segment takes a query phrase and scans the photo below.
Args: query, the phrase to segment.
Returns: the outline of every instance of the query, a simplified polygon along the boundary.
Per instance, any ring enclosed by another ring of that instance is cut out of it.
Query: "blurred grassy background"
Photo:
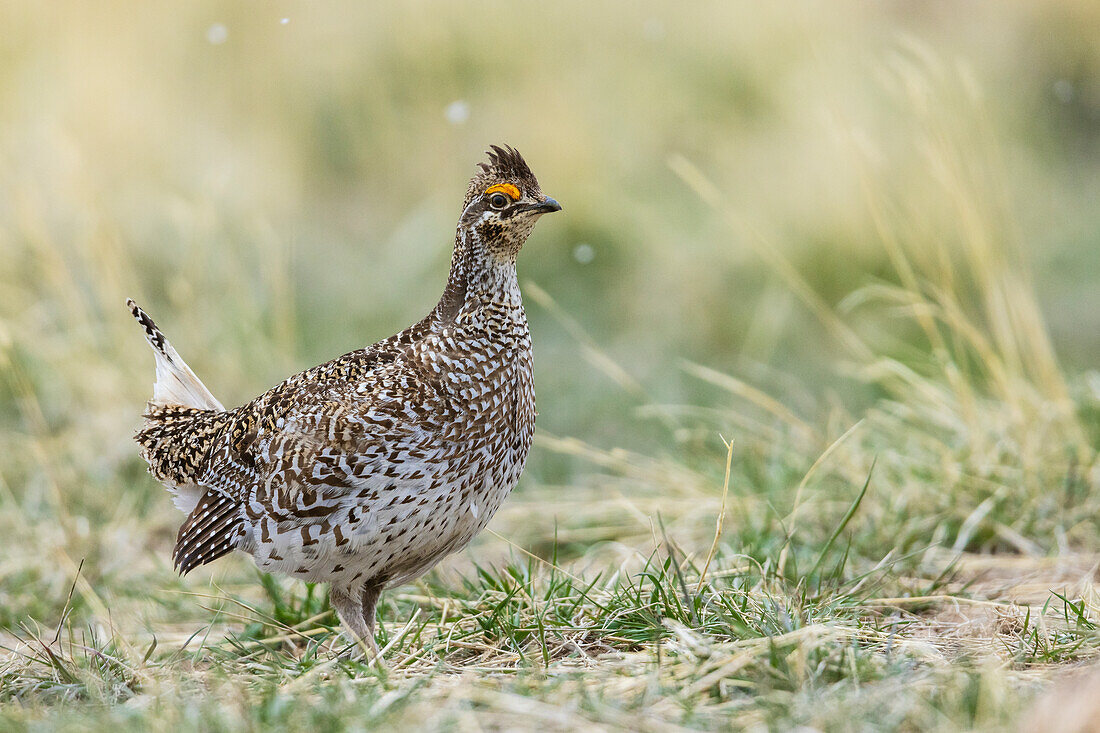
[[[540,438],[519,491],[493,526],[525,546],[635,540],[651,531],[645,512],[663,509],[681,536],[705,544],[714,524],[726,437],[736,442],[734,548],[781,546],[774,512],[796,518],[809,465],[861,416],[874,427],[814,495],[823,511],[801,519],[824,538],[878,454],[888,482],[860,533],[901,552],[931,540],[961,549],[1044,553],[1095,548],[1095,454],[1100,379],[1100,16],[1100,4],[1075,0],[1055,3],[558,3],[3,3],[0,9],[0,269],[0,488],[13,544],[0,550],[0,628],[60,612],[78,557],[89,557],[86,614],[128,595],[145,601],[138,577],[172,584],[167,558],[176,518],[161,488],[148,478],[129,438],[152,384],[152,357],[122,303],[130,295],[143,304],[221,401],[235,405],[303,368],[387,336],[426,313],[443,288],[462,191],[488,143],[514,144],[566,212],[541,222],[519,261],[535,342]],[[190,600],[163,599],[141,619],[206,617]],[[224,562],[215,576],[250,579],[245,561]]]
[[[1093,367],[1100,343],[1100,175],[1100,57],[1097,6],[1085,1],[1053,4],[809,3],[790,8],[718,2],[691,6],[402,3],[399,7],[273,3],[263,7],[201,2],[169,10],[148,4],[7,4],[0,50],[0,253],[5,264],[0,309],[6,351],[32,383],[51,433],[94,419],[102,429],[79,435],[89,454],[130,466],[133,450],[125,441],[144,393],[150,362],[118,302],[129,295],[143,302],[226,405],[240,403],[295,371],[393,333],[431,308],[445,278],[453,227],[465,180],[489,142],[518,146],[568,213],[543,224],[521,260],[521,276],[536,284],[638,384],[627,389],[579,355],[577,336],[530,296],[542,430],[602,445],[678,454],[663,423],[632,411],[639,403],[708,403],[715,392],[680,369],[683,358],[742,375],[813,413],[832,389],[857,402],[877,395],[836,367],[848,355],[766,255],[778,251],[829,307],[869,283],[898,281],[883,242],[883,222],[936,278],[954,268],[975,231],[1029,264],[1058,352],[1076,370]],[[917,330],[883,308],[853,308],[842,315],[878,353],[910,357],[927,347]],[[677,161],[696,167],[720,194],[727,223],[677,175]],[[563,458],[537,451],[530,477],[565,482],[577,467]],[[24,428],[10,380],[3,386],[7,429]],[[978,286],[964,274],[950,284],[974,299]],[[722,448],[709,428],[707,451]]]
[[[874,196],[911,239],[952,244],[962,228],[960,200],[1003,228],[991,234],[1022,250],[1037,271],[1037,286],[1059,350],[1075,366],[1092,367],[1100,342],[1097,142],[1100,137],[1100,14],[1093,3],[909,4],[803,4],[797,10],[707,2],[692,7],[409,3],[393,8],[272,3],[263,7],[201,2],[170,10],[144,4],[13,4],[5,7],[0,76],[4,285],[2,312],[9,336],[72,343],[72,313],[87,313],[96,330],[80,336],[126,357],[117,367],[88,374],[75,389],[101,395],[107,379],[134,379],[147,364],[115,301],[127,292],[143,300],[227,404],[243,400],[294,370],[382,337],[416,318],[432,305],[445,275],[455,215],[466,178],[487,144],[504,140],[524,150],[547,190],[567,204],[567,215],[543,225],[521,263],[523,277],[538,284],[650,393],[662,401],[693,401],[700,389],[677,368],[682,357],[727,370],[753,365],[827,381],[837,346],[754,251],[761,244],[781,250],[829,304],[874,279],[895,280],[867,203]],[[638,428],[621,394],[577,355],[576,341],[533,305],[543,428],[602,442],[622,442]],[[726,228],[668,166],[681,155],[712,180],[744,231]],[[901,349],[910,335],[879,318],[881,349]],[[127,388],[122,411],[141,393]],[[51,365],[65,357],[36,353]]]

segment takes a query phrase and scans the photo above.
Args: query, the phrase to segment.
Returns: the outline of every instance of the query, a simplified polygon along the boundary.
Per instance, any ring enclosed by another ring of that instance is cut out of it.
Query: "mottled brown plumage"
[[[182,360],[149,317],[132,300],[128,303],[156,354],[157,380],[137,440],[154,476],[173,490],[176,505],[188,515],[179,532],[173,558],[183,574],[238,548],[252,555],[262,569],[330,583],[333,605],[351,634],[373,645],[374,609],[381,589],[414,579],[448,554],[464,547],[487,523],[519,479],[530,445],[535,417],[530,335],[516,278],[515,259],[538,217],[561,207],[545,195],[518,151],[494,146],[468,188],[456,236],[449,279],[439,303],[424,319],[394,336],[291,377],[245,405],[226,411]]]

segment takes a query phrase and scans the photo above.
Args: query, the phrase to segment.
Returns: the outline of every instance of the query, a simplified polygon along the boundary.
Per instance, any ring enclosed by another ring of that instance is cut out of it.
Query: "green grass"
[[[640,7],[405,4],[254,7],[195,2],[173,14],[120,5],[107,15],[75,3],[62,20],[30,3],[1,10],[0,81],[0,721],[0,729],[492,729],[1007,730],[1050,709],[1095,717],[1094,691],[1065,682],[1100,654],[1100,603],[1096,580],[1100,413],[1095,164],[1100,70],[1095,3],[978,4],[942,17],[885,5]],[[516,144],[566,212],[541,222],[519,264],[534,337],[540,414],[535,448],[520,486],[476,543],[415,583],[384,594],[380,609],[384,669],[346,658],[325,589],[260,575],[246,559],[232,556],[179,579],[169,563],[178,517],[129,441],[152,381],[150,356],[122,301],[137,297],[225,404],[242,402],[290,373],[386,335],[421,316],[442,288],[458,198],[481,150],[492,141]],[[470,119],[454,125],[442,113],[457,98],[469,103]],[[205,40],[213,22],[229,28],[224,45]]]

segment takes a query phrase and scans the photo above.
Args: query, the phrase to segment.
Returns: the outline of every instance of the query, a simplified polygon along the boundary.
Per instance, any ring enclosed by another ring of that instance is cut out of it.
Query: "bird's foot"
[[[337,652],[338,657],[350,660],[358,661],[377,668],[384,669],[386,665],[379,648],[372,634],[359,637],[345,629],[341,636],[343,641],[349,643]]]

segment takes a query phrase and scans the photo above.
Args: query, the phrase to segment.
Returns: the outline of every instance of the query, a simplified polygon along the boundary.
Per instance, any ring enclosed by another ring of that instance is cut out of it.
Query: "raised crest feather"
[[[510,183],[516,185],[524,192],[533,193],[540,191],[538,182],[522,155],[514,148],[510,146],[491,145],[486,152],[489,161],[478,163],[478,172],[471,180],[464,203],[464,208],[469,205],[475,196],[480,194],[493,184],[502,183]]]

